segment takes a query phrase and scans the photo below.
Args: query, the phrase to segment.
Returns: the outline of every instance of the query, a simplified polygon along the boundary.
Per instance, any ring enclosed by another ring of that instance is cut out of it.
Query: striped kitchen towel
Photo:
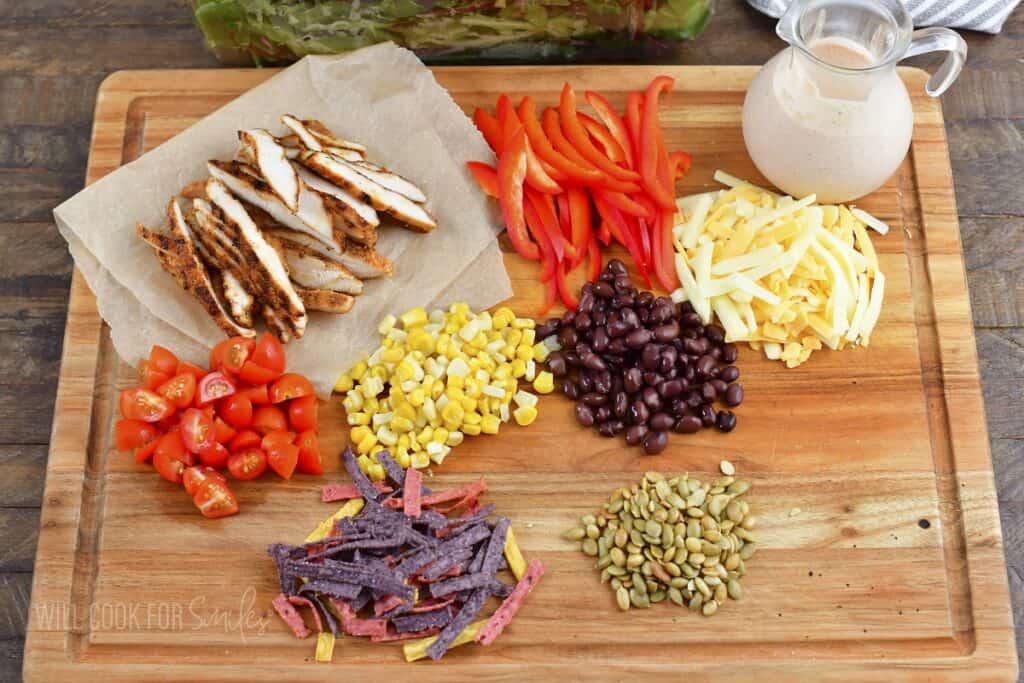
[[[1021,0],[905,0],[906,7],[913,17],[915,26],[941,26],[978,31],[995,34],[1001,31],[1006,20]],[[759,11],[777,18],[783,14],[788,6],[788,0],[748,0],[749,4]]]

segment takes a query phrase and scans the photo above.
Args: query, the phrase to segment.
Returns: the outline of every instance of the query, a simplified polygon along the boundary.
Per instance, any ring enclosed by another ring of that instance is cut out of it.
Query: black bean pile
[[[555,378],[560,379],[562,392],[575,402],[576,421],[609,438],[624,432],[626,444],[641,445],[647,454],[655,455],[666,449],[669,432],[690,433],[713,426],[725,433],[733,430],[738,420],[732,410],[714,408],[716,401],[731,409],[744,400],[739,370],[734,364],[738,354],[735,344],[725,342],[725,330],[716,324],[704,325],[688,301],[677,306],[669,297],[655,297],[651,292],[636,290],[622,261],[613,258],[607,265],[596,282],[584,284],[577,309],[537,326],[535,335],[539,341],[556,334],[561,350],[550,353],[546,363]]]

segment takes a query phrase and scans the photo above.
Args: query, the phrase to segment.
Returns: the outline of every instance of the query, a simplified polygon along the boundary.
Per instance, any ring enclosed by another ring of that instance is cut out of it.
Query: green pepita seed
[[[689,538],[696,538],[698,539],[702,537],[702,527],[699,521],[695,519],[691,519],[687,524],[686,536]]]
[[[590,556],[596,556],[598,553],[597,542],[590,538],[585,538],[582,543],[582,549],[584,553]]]
[[[631,569],[635,569],[639,567],[644,563],[644,559],[643,555],[639,554],[630,554],[626,559],[625,564],[627,568]]]
[[[670,587],[667,591],[667,596],[669,600],[675,604],[680,606],[684,606],[684,602],[681,591],[675,587]]]
[[[688,556],[687,563],[695,567],[701,567],[707,558],[704,554],[697,552],[699,553],[692,553]]]
[[[727,588],[725,584],[720,584],[715,588],[714,593],[715,601],[719,603],[724,603],[727,597]]]
[[[608,567],[612,564],[612,559],[610,555],[607,554],[603,555],[599,555],[599,558],[595,566],[600,569],[604,569]]]
[[[655,590],[649,594],[650,603],[655,604],[660,603],[666,599],[667,595],[666,591],[662,590]]]
[[[749,559],[755,554],[756,550],[756,544],[752,543],[747,543],[740,548],[739,552],[741,560],[745,561]]]
[[[630,607],[631,599],[630,592],[625,588],[620,586],[616,591],[616,601],[620,610],[627,611]]]
[[[750,483],[744,480],[736,480],[727,487],[727,491],[731,494],[736,495],[744,495],[750,488]]]
[[[727,592],[729,597],[735,600],[741,600],[743,595],[742,586],[738,580],[733,579],[728,582],[727,587]]]
[[[669,585],[674,588],[682,590],[686,585],[686,579],[683,577],[678,577],[671,580]]]
[[[713,595],[711,590],[703,578],[697,577],[694,581],[695,586],[705,598],[709,598]]]
[[[616,577],[620,577],[625,576],[627,572],[625,568],[613,565],[606,568],[610,575]]]
[[[618,567],[625,567],[626,557],[623,551],[618,547],[613,547],[609,552],[609,556],[613,564]]]
[[[735,467],[730,461],[726,460],[722,460],[720,463],[720,469],[722,473],[727,476],[731,476],[735,474]]]
[[[688,609],[695,612],[700,610],[702,606],[703,601],[703,597],[700,593],[693,595],[688,604]]]
[[[624,502],[621,497],[611,501],[607,507],[607,509],[609,512],[617,514],[621,511],[624,505]]]
[[[646,523],[645,528],[645,534],[651,537],[659,538],[661,535],[661,524],[655,521],[651,520]]]
[[[579,541],[583,539],[586,535],[586,530],[582,527],[575,527],[568,530],[564,533],[564,537],[568,540],[573,541]]]
[[[614,538],[614,545],[619,548],[621,548],[625,546],[629,539],[629,536],[627,532],[624,528],[620,527],[615,531]]]
[[[752,529],[756,526],[757,518],[754,516],[748,516],[740,524],[741,528],[748,530]]]
[[[701,609],[702,615],[710,617],[717,611],[718,603],[712,600],[704,603]]]
[[[596,519],[595,515],[589,514],[581,517],[581,524],[585,527],[591,525],[596,524]]]
[[[600,534],[600,531],[594,522],[586,526],[586,536],[591,539],[597,539]]]

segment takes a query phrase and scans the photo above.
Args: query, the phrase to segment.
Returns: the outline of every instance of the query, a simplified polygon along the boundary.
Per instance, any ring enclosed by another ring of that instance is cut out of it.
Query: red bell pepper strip
[[[560,230],[557,216],[554,210],[553,201],[550,196],[543,195],[530,187],[525,187],[526,199],[532,204],[540,220],[540,226],[543,230],[548,243],[551,247],[558,262],[564,260],[568,252],[571,251],[570,257],[575,257],[576,252],[572,245],[567,243]]]
[[[555,204],[557,209],[558,220],[562,235],[568,242],[572,242],[571,218],[569,210],[568,194],[564,193],[554,197]]]
[[[587,277],[590,282],[596,282],[600,274],[602,266],[602,260],[600,246],[597,240],[592,238],[589,242],[588,249],[588,273]]]
[[[584,184],[595,187],[601,187],[628,194],[640,191],[641,187],[639,183],[622,181],[596,168],[585,159],[563,133],[560,126],[558,111],[548,108],[543,115],[543,130],[554,149],[575,163],[590,169],[598,174],[599,179],[595,181],[589,181]]]
[[[619,164],[626,165],[626,156],[622,147],[610,132],[604,125],[585,114],[577,112],[577,115],[584,128],[591,138],[598,143],[602,152],[614,163]]]
[[[637,236],[637,240],[640,246],[643,256],[643,261],[649,272],[653,265],[651,246],[650,232],[652,223],[643,219],[637,219],[626,216],[627,223]]]
[[[659,207],[669,210],[675,210],[674,193],[665,187],[659,174],[660,156],[664,150],[658,114],[658,98],[661,93],[670,91],[675,81],[669,76],[658,76],[649,85],[644,96],[643,113],[640,131],[640,164],[644,188]]]
[[[577,114],[576,97],[570,84],[566,83],[563,88],[560,99],[559,108],[559,117],[564,134],[582,155],[587,160],[609,175],[623,181],[640,181],[640,175],[634,171],[618,166],[593,145]]]
[[[541,281],[548,281],[553,277],[556,264],[555,254],[536,208],[533,203],[527,199],[523,207],[525,220],[529,233],[540,247],[542,268]]]
[[[624,121],[615,111],[606,98],[594,91],[586,91],[584,94],[587,101],[594,109],[624,153],[627,167],[635,169],[635,165],[633,145]]]
[[[674,201],[675,193],[675,177],[672,169],[667,150],[662,146],[659,151],[657,172],[661,186],[667,190],[673,197],[673,206],[671,210],[676,210]]]
[[[536,108],[532,98],[528,97],[523,98],[518,110],[518,114],[526,130],[532,148],[542,161],[566,176],[566,181],[582,184],[592,184],[600,182],[604,177],[602,173],[588,164],[580,164],[566,157],[555,149],[542,128],[536,116]]]
[[[559,296],[567,309],[574,310],[578,307],[579,301],[575,294],[567,284],[566,277],[568,270],[568,264],[557,265],[555,269],[555,280]]]
[[[563,203],[568,206],[568,210],[571,228],[571,241],[576,250],[577,255],[573,266],[577,265],[581,261],[590,242],[594,241],[590,201],[587,193],[582,188],[570,187],[567,192],[567,201]]]
[[[504,146],[504,137],[501,125],[497,119],[487,111],[481,108],[478,108],[474,111],[473,118],[474,123],[496,155],[500,155]]]
[[[625,123],[635,154],[634,160],[638,166],[641,154],[640,142],[641,144],[640,131],[642,126],[643,98],[643,94],[635,92],[631,92],[627,97],[627,105],[626,110]]]
[[[637,236],[631,229],[619,210],[606,199],[602,191],[597,191],[592,194],[598,212],[607,224],[613,235],[624,245],[641,273],[646,279],[648,270]]]
[[[482,162],[474,161],[467,162],[468,169],[477,181],[482,191],[488,196],[497,199],[499,198],[499,188],[497,172],[494,167]]]
[[[563,191],[561,187],[546,172],[527,140],[527,168],[526,183],[535,189],[546,194],[557,194]],[[504,143],[507,147],[509,137],[522,125],[509,97],[503,94],[499,97],[497,109],[498,113],[498,121],[503,132]]]
[[[674,179],[678,179],[684,177],[688,172],[692,163],[692,157],[688,152],[677,151],[669,154],[669,162],[672,173]]]
[[[674,265],[672,234],[674,219],[674,212],[664,211],[659,214],[654,233],[655,242],[653,246],[654,258],[654,270],[657,279],[665,290],[670,293],[674,291],[680,286]]]
[[[602,220],[600,224],[596,236],[597,240],[606,247],[610,244],[612,237],[607,221]]]
[[[550,277],[544,281],[545,287],[545,296],[542,306],[537,315],[538,318],[546,316],[553,306],[557,299],[557,285],[554,277]]]
[[[649,209],[644,205],[635,201],[626,195],[621,193],[608,191],[604,193],[605,198],[619,209],[625,214],[651,220],[654,216],[654,212]]]
[[[498,168],[499,200],[508,235],[514,249],[524,258],[531,260],[540,260],[540,253],[537,244],[532,241],[527,233],[523,212],[524,181],[527,167],[526,136],[525,132],[521,127],[512,136],[499,161]]]

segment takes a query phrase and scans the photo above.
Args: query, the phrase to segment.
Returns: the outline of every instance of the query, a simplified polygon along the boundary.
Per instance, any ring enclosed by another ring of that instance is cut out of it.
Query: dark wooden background
[[[215,67],[184,3],[162,0],[0,0],[0,255],[0,681],[19,681],[40,507],[72,263],[51,216],[51,209],[83,186],[96,88],[107,74],[120,69]],[[966,71],[943,100],[959,209],[999,496],[1020,654],[1024,620],[1024,286],[1024,8],[1011,19],[1000,36],[967,35],[970,51]],[[683,50],[680,62],[696,64],[761,64],[781,48],[771,20],[750,10],[741,0],[719,0],[719,11],[703,37]]]

